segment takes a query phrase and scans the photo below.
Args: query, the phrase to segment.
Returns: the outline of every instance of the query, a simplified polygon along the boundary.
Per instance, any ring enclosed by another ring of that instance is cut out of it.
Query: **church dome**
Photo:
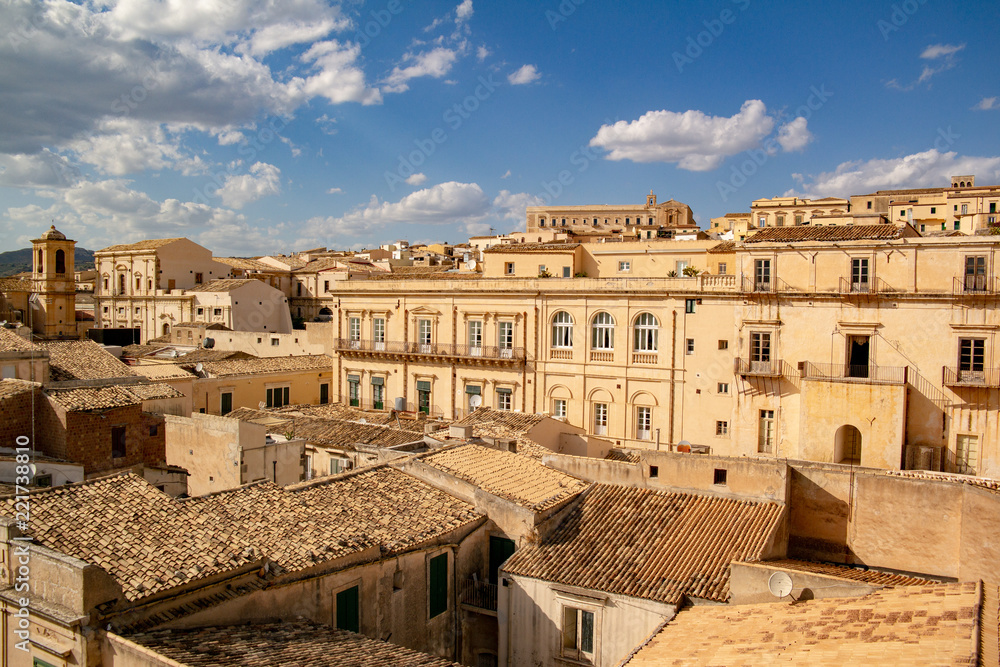
[[[42,234],[41,239],[46,240],[66,240],[66,236],[60,232],[52,225],[49,230]]]

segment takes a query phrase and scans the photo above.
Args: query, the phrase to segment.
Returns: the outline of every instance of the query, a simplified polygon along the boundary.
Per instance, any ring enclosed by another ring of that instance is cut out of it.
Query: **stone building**
[[[657,204],[657,197],[651,192],[644,205],[532,206],[527,208],[527,233],[532,234],[541,231],[556,229],[576,233],[595,231],[621,233],[628,237],[641,239],[660,238],[670,238],[679,230],[698,230],[689,206],[671,199]]]

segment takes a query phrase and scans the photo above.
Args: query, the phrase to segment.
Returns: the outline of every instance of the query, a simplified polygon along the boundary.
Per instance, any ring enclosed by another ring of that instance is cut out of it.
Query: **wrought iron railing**
[[[435,343],[421,343],[402,341],[387,341],[355,340],[339,338],[334,341],[338,352],[352,352],[390,355],[397,354],[437,356],[476,359],[523,361],[526,356],[524,347],[477,346]]]
[[[995,294],[997,285],[996,280],[992,277],[984,275],[966,275],[953,278],[953,294],[960,295]]]
[[[1000,369],[996,368],[983,368],[978,370],[964,369],[953,367],[944,367],[943,372],[943,384],[947,386],[992,387],[1000,387]]]
[[[811,380],[852,382],[872,384],[905,384],[907,380],[907,368],[870,365],[834,364],[818,364],[805,361],[802,365],[804,379]]]
[[[468,578],[463,584],[461,599],[461,603],[476,608],[491,611],[497,611],[498,605],[498,585],[473,578]]]
[[[748,377],[779,377],[782,375],[783,363],[779,360],[755,361],[743,358],[737,358],[735,361],[735,371],[737,375]]]

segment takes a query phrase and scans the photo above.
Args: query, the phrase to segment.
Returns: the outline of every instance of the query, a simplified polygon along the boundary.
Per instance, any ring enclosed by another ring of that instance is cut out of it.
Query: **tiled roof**
[[[581,245],[577,243],[513,243],[511,244],[503,244],[497,245],[483,251],[485,253],[521,253],[573,251]]]
[[[301,483],[283,488],[268,482],[183,501],[186,506],[216,518],[218,534],[246,535],[261,551],[285,570],[295,571],[366,548],[377,547],[382,555],[405,551],[479,520],[482,516],[469,504],[393,468],[383,465]]]
[[[326,667],[333,665],[340,667],[447,667],[458,664],[389,643],[371,639],[364,636],[299,619],[283,623],[212,627],[189,630],[161,630],[130,636],[130,640],[189,667]]]
[[[125,377],[134,377],[135,373],[126,365],[95,342],[87,340],[85,341],[64,341],[38,343],[41,347],[49,351],[50,357],[49,363],[51,380],[55,381],[107,379]]]
[[[612,448],[605,457],[604,459],[629,463],[639,463],[641,459],[639,454],[635,452],[617,449]]]
[[[182,237],[173,238],[146,240],[128,244],[121,244],[110,246],[96,252],[102,253],[109,252],[121,252],[147,250],[154,250],[177,241],[186,240]]]
[[[122,347],[122,356],[126,358],[137,358],[154,353],[164,347],[162,344],[133,344]]]
[[[503,567],[508,573],[594,590],[653,600],[677,606],[685,595],[724,603],[729,597],[729,566],[732,561],[759,561],[780,521],[784,509],[778,504],[598,484],[585,495],[563,522],[538,545],[529,546],[515,553]]]
[[[219,257],[215,257],[214,261],[226,264],[236,269],[269,272],[280,271],[275,267],[251,258]]]
[[[24,278],[16,277],[2,277],[0,280],[0,292],[30,292],[34,291],[32,281]]]
[[[339,403],[330,403],[322,405],[293,405],[271,410],[271,413],[328,419],[334,419],[357,422],[363,421],[368,424],[388,426],[401,430],[423,434],[425,425],[429,423],[434,423],[443,427],[447,426],[448,422],[429,422],[425,419],[418,419],[392,412],[369,410],[352,407]]]
[[[431,270],[421,273],[408,271],[400,272],[395,268],[392,273],[381,274],[377,273],[370,275],[370,279],[377,280],[466,280],[481,279],[481,274],[467,271],[454,271],[449,267],[402,267],[405,268],[426,268]]]
[[[259,283],[264,284],[260,281],[253,279],[216,279],[208,282],[186,291],[191,292],[228,292],[252,283]]]
[[[275,255],[265,256],[288,266],[293,270],[300,268],[306,265],[306,261],[296,256]]]
[[[155,380],[178,379],[189,379],[195,377],[193,373],[176,364],[166,364],[150,363],[148,364],[141,364],[130,367],[138,374]]]
[[[833,242],[863,240],[889,240],[902,238],[906,228],[888,224],[876,224],[874,225],[848,225],[769,227],[760,230],[745,239],[743,244],[752,244],[768,242],[784,243],[816,241],[821,242]]]
[[[983,667],[995,665],[1000,665],[1000,588],[995,581],[983,583],[983,589],[982,610],[980,620],[980,665]]]
[[[834,564],[787,559],[763,562],[761,565],[802,572],[829,576],[881,586],[904,586],[927,585],[935,582],[922,578],[893,573]]]
[[[141,478],[130,473],[89,482],[31,492],[31,520],[28,533],[37,541],[46,546],[103,568],[117,580],[130,601],[194,580],[229,570],[260,558],[243,536],[217,533],[218,519],[185,505],[161,492]],[[5,501],[8,515],[14,514],[14,498]]]
[[[301,355],[296,356],[238,360],[209,361],[203,364],[203,371],[213,377],[220,377],[287,372],[310,370],[332,370],[333,364],[333,358],[327,355]]]
[[[977,665],[976,644],[980,596],[976,582],[918,587],[886,589],[858,598],[828,598],[801,602],[727,606],[696,606],[683,610],[626,664],[630,667],[660,667],[668,665],[707,665],[748,666],[781,664],[840,667],[844,665]]]
[[[184,397],[181,393],[166,384],[139,384],[135,385],[114,385],[103,387],[91,387],[63,390],[50,390],[46,393],[67,411],[74,412],[93,410],[103,410],[139,404],[143,401]]]
[[[472,506],[395,469],[381,466],[285,488],[267,482],[180,502],[164,494],[138,476],[128,474],[32,492],[31,496],[32,518],[28,534],[44,545],[103,568],[118,581],[130,601],[195,580],[267,558],[284,571],[304,568],[373,546],[383,555],[421,545],[482,519]],[[9,516],[15,512],[13,499],[4,500]]]
[[[736,245],[735,241],[724,241],[710,248],[706,252],[709,254],[727,254],[734,253],[736,249]]]
[[[189,364],[200,362],[257,359],[254,355],[242,351],[211,349],[198,348],[181,354],[177,357],[177,361]]]
[[[588,487],[589,483],[560,471],[545,466],[533,459],[513,453],[471,444],[446,449],[423,458],[423,462],[467,481],[489,493],[505,498],[518,505],[539,511],[553,507],[580,493]]]
[[[189,321],[187,322],[183,322],[173,325],[173,329],[184,328],[194,328],[210,330],[231,331],[230,327],[218,322],[209,322]],[[214,281],[217,282],[230,282],[228,281]],[[249,282],[247,281],[238,281],[241,282]]]
[[[422,434],[411,431],[398,429],[387,425],[363,424],[352,421],[318,417],[308,417],[286,412],[260,411],[247,408],[239,408],[226,415],[233,418],[267,425],[272,432],[293,431],[296,437],[301,438],[311,444],[323,445],[345,449],[353,449],[354,444],[363,444],[378,447],[388,447],[422,440]]]
[[[37,385],[31,382],[15,379],[4,379],[0,381],[0,399],[16,396],[33,390]]]
[[[906,471],[884,470],[876,473],[888,476],[958,483],[976,487],[1000,494],[1000,480],[953,473],[945,473],[930,471]]]
[[[553,451],[530,439],[526,434],[545,418],[541,415],[508,411],[501,411],[490,408],[480,408],[455,423],[459,425],[473,425],[473,436],[479,438],[512,439],[517,441],[517,453],[539,459]]]
[[[0,327],[0,352],[19,352],[42,351],[41,347],[20,336],[12,331],[4,327]]]

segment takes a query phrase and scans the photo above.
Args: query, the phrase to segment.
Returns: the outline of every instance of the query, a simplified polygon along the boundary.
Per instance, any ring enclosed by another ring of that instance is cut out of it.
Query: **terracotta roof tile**
[[[640,455],[636,452],[617,449],[611,449],[605,457],[604,459],[629,463],[639,463],[641,459]]]
[[[189,630],[161,630],[130,636],[130,640],[184,665],[194,667],[325,667],[333,665],[340,667],[447,667],[458,664],[444,659],[417,652],[403,647],[300,619],[283,623],[212,627]]]
[[[979,623],[980,593],[976,582],[886,589],[858,598],[830,598],[793,603],[776,603],[730,606],[696,606],[682,610],[626,664],[630,667],[646,667],[672,665],[710,665],[747,666],[783,664],[839,667],[843,665],[976,665],[975,640]]]
[[[281,271],[276,267],[264,263],[252,258],[218,257],[214,257],[215,261],[225,264],[237,269],[270,272]]]
[[[104,253],[107,252],[121,252],[147,250],[157,249],[164,246],[177,241],[186,240],[182,237],[172,238],[145,240],[127,244],[121,244],[113,245],[96,252]]]
[[[327,355],[301,355],[299,356],[245,359],[234,359],[204,362],[203,371],[210,376],[215,377],[276,373],[309,370],[333,370],[333,358]]]
[[[138,384],[134,385],[114,385],[102,387],[90,387],[62,390],[47,390],[47,394],[69,412],[76,412],[95,410],[103,410],[140,404],[144,401],[184,397],[182,393],[165,384]]]
[[[20,336],[12,331],[4,327],[0,327],[0,352],[22,352],[41,351],[43,348]]]
[[[905,226],[899,227],[889,224],[877,224],[875,225],[852,225],[767,227],[756,232],[744,239],[744,244],[752,244],[768,242],[784,243],[813,241],[822,242],[832,242],[862,240],[890,240],[902,238],[904,234]]]
[[[523,253],[572,251],[581,246],[579,243],[514,243],[497,245],[483,251],[485,253]]]
[[[515,440],[517,444],[517,453],[540,460],[545,455],[554,451],[529,438],[527,434],[544,419],[542,415],[509,411],[501,411],[490,408],[479,408],[456,423],[456,425],[473,425],[473,436],[478,438],[507,439]]]
[[[190,379],[196,377],[195,374],[187,370],[176,364],[166,364],[150,363],[137,365],[130,367],[138,374],[154,380],[179,379]]]
[[[8,293],[9,292],[30,292],[35,291],[31,280],[23,278],[10,276],[0,278],[0,292]]]
[[[540,511],[556,506],[584,491],[589,483],[560,471],[545,466],[533,459],[513,453],[471,444],[447,449],[422,458],[423,462],[467,481],[489,493],[505,498],[518,505]]]
[[[766,561],[760,565],[829,576],[881,586],[910,586],[919,585],[923,586],[937,582],[923,578],[850,566],[789,559]]]
[[[378,447],[388,447],[422,440],[422,433],[395,428],[391,425],[371,424],[363,424],[355,421],[330,418],[303,416],[295,413],[272,411],[260,411],[247,408],[238,408],[227,415],[228,417],[266,425],[274,432],[293,431],[296,437],[304,439],[311,444],[329,446],[348,450],[353,449],[355,444],[363,444]]]
[[[429,423],[433,423],[445,428],[449,422],[430,422],[425,419],[418,419],[392,412],[369,410],[347,406],[340,403],[331,403],[323,405],[293,405],[271,410],[272,413],[298,416],[340,420],[356,422],[363,420],[368,424],[388,426],[401,430],[423,434],[425,425]]]
[[[126,377],[132,377],[136,375],[130,368],[95,342],[88,341],[73,341],[43,342],[37,344],[50,353],[49,367],[51,380],[56,381],[83,380],[96,380]]]
[[[188,292],[228,292],[252,283],[258,283],[265,284],[260,281],[253,279],[216,279],[208,282],[186,291]]]
[[[40,385],[27,381],[15,379],[4,379],[0,381],[0,399],[16,396],[31,391]]]
[[[502,568],[509,573],[594,590],[653,600],[677,606],[685,595],[724,603],[729,598],[729,564],[733,561],[759,561],[781,519],[783,508],[777,504],[597,484],[580,500],[563,522],[538,545],[529,546],[515,553]]]

